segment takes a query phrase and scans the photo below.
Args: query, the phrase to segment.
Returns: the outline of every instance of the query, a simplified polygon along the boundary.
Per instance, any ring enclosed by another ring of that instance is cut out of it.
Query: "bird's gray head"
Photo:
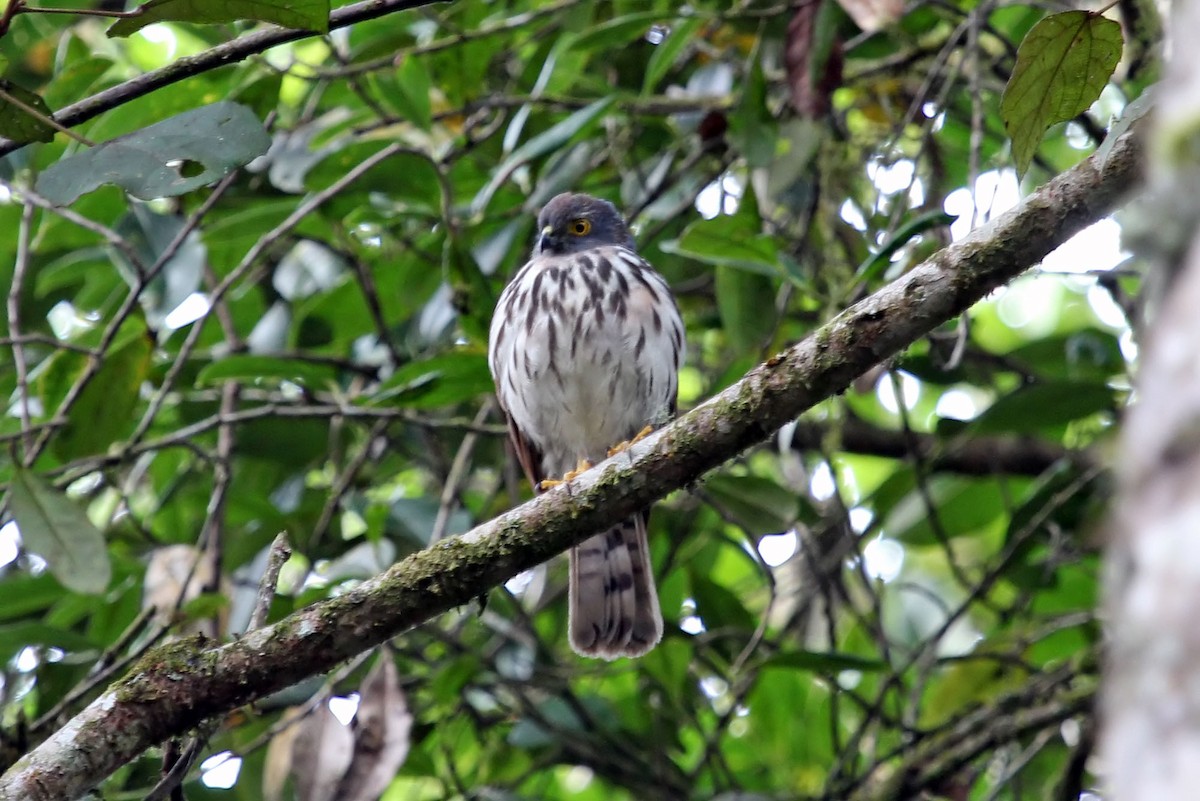
[[[535,254],[559,255],[576,253],[587,249],[609,245],[619,245],[635,251],[635,243],[621,214],[611,202],[583,194],[563,193],[550,200],[540,212],[537,225],[538,237],[534,250]]]

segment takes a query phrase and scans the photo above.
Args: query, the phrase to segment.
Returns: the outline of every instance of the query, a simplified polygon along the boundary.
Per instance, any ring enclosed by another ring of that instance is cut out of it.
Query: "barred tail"
[[[572,648],[581,655],[606,659],[642,656],[661,640],[663,625],[646,539],[646,516],[638,515],[574,548],[570,552],[569,608],[569,635]]]

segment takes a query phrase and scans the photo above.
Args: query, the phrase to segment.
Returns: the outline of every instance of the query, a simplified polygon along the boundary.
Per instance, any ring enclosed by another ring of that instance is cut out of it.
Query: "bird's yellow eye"
[[[571,234],[578,236],[583,236],[588,234],[591,229],[591,223],[587,219],[577,218],[571,222],[568,228]]]

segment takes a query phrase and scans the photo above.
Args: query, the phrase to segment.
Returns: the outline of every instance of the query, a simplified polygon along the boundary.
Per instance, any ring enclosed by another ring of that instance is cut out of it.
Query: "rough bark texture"
[[[1150,328],[1142,338],[1141,370],[1137,378],[1137,399],[1125,418],[1117,461],[1118,495],[1111,523],[1107,578],[1111,636],[1102,695],[1103,727],[1100,740],[1108,786],[1104,797],[1126,801],[1194,798],[1200,785],[1200,626],[1196,621],[1200,603],[1200,357],[1196,351],[1200,338],[1200,236],[1195,235],[1200,203],[1195,191],[1200,170],[1200,54],[1184,34],[1177,37],[1167,78],[1163,82],[1152,140],[1151,198],[1134,219],[1146,231],[1144,255],[1157,260],[1157,284],[1168,289],[1159,303]],[[1194,31],[1200,23],[1200,3],[1174,3],[1171,31]]]
[[[856,377],[956,315],[1033,264],[1080,229],[1112,211],[1140,176],[1138,150],[1132,134],[1122,137],[1105,158],[1094,157],[1049,182],[1026,202],[852,307],[799,343],[751,371],[744,379],[628,451],[609,460],[575,480],[465,534],[408,557],[378,577],[337,598],[322,602],[225,646],[190,640],[155,650],[74,719],[0,778],[0,800],[45,801],[76,797],[153,744],[334,665],[476,596],[630,515],[764,439],[812,405],[844,389]]]

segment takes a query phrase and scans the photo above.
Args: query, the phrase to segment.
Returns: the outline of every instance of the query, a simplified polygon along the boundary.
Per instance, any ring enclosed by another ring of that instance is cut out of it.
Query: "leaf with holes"
[[[330,8],[329,0],[151,0],[137,8],[131,15],[116,22],[107,31],[108,37],[126,37],[153,23],[171,21],[207,24],[221,24],[244,20],[253,20],[274,23],[283,27],[327,33]]]
[[[88,519],[83,511],[64,495],[32,472],[18,466],[14,471],[10,492],[10,507],[26,548],[44,559],[55,577],[66,587],[74,592],[96,594],[105,591],[111,577],[111,567],[103,535]]]
[[[266,152],[271,140],[258,119],[247,107],[225,101],[183,113],[55,163],[38,177],[36,190],[55,204],[65,205],[107,183],[116,184],[137,198],[146,200],[179,195],[211,183]]]
[[[1018,172],[1023,175],[1030,165],[1043,136],[1050,126],[1071,119],[1087,110],[1099,96],[1120,59],[1123,44],[1120,24],[1101,16],[1084,11],[1070,11],[1049,16],[1037,24],[1023,40],[1018,50],[1016,64],[1001,99],[1001,114],[1012,142]]]

